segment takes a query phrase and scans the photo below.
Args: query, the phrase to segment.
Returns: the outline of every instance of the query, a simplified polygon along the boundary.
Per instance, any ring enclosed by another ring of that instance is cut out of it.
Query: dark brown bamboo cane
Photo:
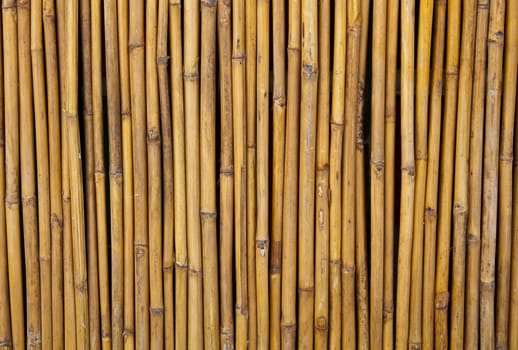
[[[232,14],[233,29],[232,38],[232,82],[233,132],[234,166],[235,171],[234,182],[235,257],[235,267],[236,275],[235,279],[236,291],[235,307],[236,311],[236,348],[245,348],[249,337],[248,310],[249,294],[248,296],[247,233],[247,190],[246,186],[247,180],[247,148],[246,143],[248,139],[246,100],[246,55],[244,40],[245,40],[245,0],[240,0],[233,1]],[[253,342],[249,345],[253,348]]]
[[[175,328],[174,319],[174,237],[174,187],[173,164],[173,146],[171,124],[171,110],[169,90],[168,67],[168,62],[169,58],[167,54],[168,42],[167,38],[168,32],[168,0],[159,0],[158,9],[157,52],[157,61],[160,107],[160,113],[162,144],[163,190],[163,265],[164,311],[164,345],[166,349],[173,349],[175,343],[174,332]]]
[[[503,59],[504,42],[505,2],[500,0],[490,2],[489,23],[487,41],[488,66],[487,71],[486,109],[485,116],[484,169],[482,205],[482,234],[480,278],[480,348],[493,348],[495,344],[495,276],[498,209],[498,182],[499,170],[498,165],[500,130]]]
[[[447,334],[448,328],[447,319],[449,300],[448,285],[451,224],[453,177],[453,152],[455,139],[457,95],[459,64],[460,28],[460,0],[448,1],[446,44],[447,48],[444,75],[445,83],[443,117],[441,140],[441,151],[439,189],[439,201],[436,266],[435,291],[434,340],[436,348],[447,348],[448,340]]]
[[[285,62],[286,51],[285,22],[285,0],[273,0],[272,4],[273,68],[273,95],[272,99],[273,119],[273,145],[271,217],[272,222],[271,231],[271,249],[269,265],[269,275],[270,289],[269,302],[270,324],[270,349],[280,350],[281,338],[280,333],[281,311],[281,277],[282,243],[283,197],[284,175],[284,154],[286,119],[286,84],[285,75],[286,71]]]
[[[283,209],[282,265],[281,298],[281,349],[295,349],[296,343],[296,291],[297,237],[297,220],[298,176],[299,127],[300,67],[300,47],[301,43],[300,36],[300,0],[289,1],[288,14],[288,43],[287,54],[288,58],[287,91],[287,115],[286,126]]]
[[[499,203],[498,234],[497,291],[496,298],[497,302],[496,311],[496,349],[509,348],[509,340],[511,333],[515,332],[513,328],[509,328],[510,310],[510,297],[512,246],[512,197],[513,177],[512,173],[513,153],[513,143],[515,120],[515,110],[517,86],[518,58],[518,43],[517,36],[512,33],[517,33],[518,25],[518,19],[516,2],[507,1],[505,30],[507,34],[505,38],[503,81],[502,114],[499,165]]]
[[[220,222],[220,256],[219,263],[221,308],[221,328],[220,335],[223,350],[234,349],[234,337],[233,276],[233,271],[234,215],[234,193],[233,189],[234,183],[233,152],[232,79],[232,10],[230,1],[219,1],[217,5],[217,23],[218,35],[220,84],[219,82],[220,96],[220,161],[219,176],[220,188],[219,192]]]
[[[319,19],[319,69],[318,94],[316,164],[315,174],[316,178],[315,217],[316,215],[315,234],[315,291],[314,320],[315,338],[314,347],[323,349],[327,348],[329,329],[329,256],[330,245],[329,234],[329,148],[330,130],[329,126],[330,116],[330,100],[331,50],[330,46],[331,26],[331,1],[324,0],[320,2]]]
[[[470,130],[471,116],[471,107],[473,72],[473,64],[476,16],[476,1],[464,1],[463,6],[463,12],[459,83],[459,89],[457,107],[457,122],[455,158],[454,200],[453,207],[453,246],[451,300],[450,333],[450,347],[463,348],[464,322],[465,281],[466,239],[468,208],[469,155],[469,133],[465,130]]]
[[[41,346],[46,349],[52,348],[52,333],[51,260],[50,208],[49,160],[47,115],[43,42],[43,9],[41,0],[32,1],[30,9],[30,41],[33,85],[34,107],[34,123],[36,138],[36,161],[37,199],[39,242],[40,282],[41,287],[42,333]]]
[[[202,0],[201,5],[201,69],[200,94],[200,177],[201,186],[200,211],[202,242],[203,276],[204,343],[206,349],[216,350],[220,348],[219,307],[217,242],[216,177],[216,98],[215,94],[216,86],[216,22],[217,4],[216,0]]]
[[[169,12],[170,18],[169,32],[170,36],[171,68],[172,116],[174,177],[174,200],[175,262],[175,348],[183,350],[187,348],[187,276],[188,270],[186,224],[185,163],[185,140],[183,87],[182,40],[181,1],[170,2]]]
[[[422,335],[422,348],[429,350],[433,349],[434,296],[435,272],[437,211],[441,128],[442,92],[443,75],[446,10],[446,2],[439,2],[434,5],[435,17],[434,22],[432,72],[430,89],[429,130],[427,171],[425,200],[424,231],[423,286]]]
[[[478,1],[477,14],[473,83],[472,108],[472,116],[470,146],[470,153],[469,205],[467,246],[466,279],[465,334],[465,348],[478,348],[479,340],[479,324],[480,248],[482,190],[482,178],[484,122],[486,71],[487,39],[489,1],[482,0]]]

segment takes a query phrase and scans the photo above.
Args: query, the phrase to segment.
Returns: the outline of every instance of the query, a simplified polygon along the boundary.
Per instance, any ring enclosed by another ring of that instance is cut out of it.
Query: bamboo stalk
[[[315,291],[314,320],[315,338],[314,347],[324,349],[328,347],[329,321],[329,252],[330,248],[329,231],[329,175],[330,103],[331,50],[330,46],[331,20],[331,5],[330,1],[325,0],[320,2],[319,19],[319,65],[317,125],[317,135],[315,180],[316,184],[315,213],[317,220],[315,227]],[[284,19],[284,10],[282,15]]]
[[[65,8],[65,18],[67,33],[65,40],[66,49],[65,58],[66,70],[65,79],[66,83],[65,104],[65,111],[67,127],[68,155],[70,182],[71,204],[72,236],[76,314],[77,349],[85,349],[89,347],[89,332],[85,325],[89,324],[88,305],[88,284],[87,277],[84,211],[82,167],[81,160],[81,148],[78,115],[78,101],[77,97],[78,89],[77,75],[78,55],[78,1],[67,1]]]
[[[469,205],[467,247],[467,262],[465,320],[465,348],[478,348],[479,336],[479,307],[480,245],[482,189],[482,170],[484,126],[484,111],[486,75],[486,66],[488,18],[489,5],[487,1],[479,1],[477,8],[476,38],[473,80],[472,113],[470,148],[470,153]]]
[[[437,2],[434,9],[435,13],[434,25],[432,69],[430,97],[428,147],[428,153],[425,202],[424,225],[423,293],[422,322],[422,347],[429,350],[433,348],[434,296],[435,270],[436,247],[437,211],[440,151],[441,129],[441,118],[443,86],[444,41],[446,14],[446,2]]]
[[[514,158],[513,167],[513,217],[512,250],[511,273],[511,285],[509,329],[514,330],[518,325],[518,247],[518,215],[516,214],[518,211],[518,179],[518,158]],[[511,331],[509,333],[509,346],[512,350],[518,347],[518,333]],[[518,138],[515,136],[514,143],[514,154],[518,154]],[[518,122],[518,108],[515,108],[515,129]],[[507,9],[513,9],[514,7],[511,3]]]
[[[236,275],[235,279],[236,291],[235,307],[236,311],[236,349],[245,348],[249,339],[248,306],[249,297],[248,290],[248,272],[249,267],[247,257],[248,248],[247,243],[247,197],[248,193],[246,188],[247,176],[247,160],[246,147],[249,134],[247,130],[246,90],[246,48],[244,43],[245,37],[245,0],[234,0],[232,7],[232,21],[233,25],[232,42],[232,87],[233,130],[234,166],[235,170],[234,183],[234,196],[235,248],[235,263]],[[254,347],[254,343],[250,343],[250,347]]]
[[[160,0],[158,6],[157,54],[157,62],[159,89],[160,107],[160,115],[162,138],[163,193],[163,277],[164,299],[164,344],[165,348],[174,348],[175,341],[174,334],[174,280],[174,198],[173,152],[171,109],[169,93],[168,64],[167,46],[168,22],[168,0]]]
[[[41,346],[46,349],[52,347],[52,317],[51,256],[50,207],[49,158],[46,96],[43,45],[43,9],[41,0],[32,2],[30,9],[30,34],[34,105],[34,123],[36,135],[37,199],[39,242],[40,281],[41,289],[41,306],[42,314],[41,318],[42,332]]]
[[[371,348],[381,348],[383,339],[383,277],[384,235],[384,180],[385,176],[384,161],[384,137],[385,81],[385,74],[386,44],[385,40],[386,24],[386,1],[374,0],[373,9],[372,78],[371,134],[372,142],[370,160],[371,194],[371,288],[370,299],[371,305],[370,328],[370,338]]]
[[[457,128],[455,158],[455,167],[453,219],[453,244],[452,273],[452,282],[451,293],[452,303],[450,323],[450,347],[463,348],[464,322],[465,283],[466,237],[468,210],[469,153],[469,135],[465,130],[470,130],[471,116],[471,105],[473,73],[473,57],[475,34],[476,12],[476,1],[466,2],[463,5],[462,42],[461,47],[458,102],[457,109]]]
[[[411,268],[409,331],[409,348],[414,349],[421,348],[422,342],[423,270],[423,255],[425,199],[427,162],[428,156],[427,152],[428,114],[429,99],[431,42],[433,13],[434,2],[430,0],[419,2],[419,23],[417,43],[416,79],[415,114],[415,158],[416,167],[415,182],[414,215],[413,222],[414,228],[412,245]]]
[[[181,1],[169,2],[170,23],[169,27],[171,54],[171,67],[172,115],[173,148],[174,186],[174,209],[175,253],[176,264],[175,269],[175,348],[183,350],[187,348],[187,273],[188,269],[187,250],[186,221],[185,165],[185,139],[183,87],[182,42]]]
[[[149,266],[148,243],[148,192],[146,138],[147,133],[146,118],[146,94],[143,82],[146,81],[145,62],[144,1],[140,0],[129,0],[129,13],[133,13],[129,21],[129,39],[128,43],[130,76],[131,106],[133,120],[132,129],[134,163],[140,165],[134,168],[134,184],[135,212],[134,216],[135,222],[134,250],[135,262],[135,324],[140,326],[135,328],[135,347],[140,348],[147,348],[149,343]]]
[[[499,195],[498,240],[497,291],[496,298],[497,302],[496,319],[496,348],[508,348],[510,336],[514,332],[513,328],[509,328],[510,310],[512,242],[512,193],[513,181],[512,166],[514,153],[513,146],[515,119],[515,110],[517,86],[518,58],[518,41],[513,33],[517,32],[518,26],[517,5],[511,1],[507,1],[505,30],[508,34],[505,39],[503,81],[502,113],[499,167]]]
[[[203,0],[201,4],[201,66],[200,105],[200,161],[201,187],[200,210],[202,240],[203,276],[204,343],[206,349],[220,349],[218,274],[216,187],[216,117],[215,113],[216,65],[216,18],[217,4],[215,0]]]
[[[232,10],[230,1],[219,1],[217,5],[217,24],[218,34],[220,85],[220,143],[220,164],[219,175],[220,189],[219,193],[220,221],[220,257],[219,264],[221,308],[221,329],[220,334],[223,350],[234,349],[234,338],[233,281],[233,264],[234,204],[233,193],[234,179],[233,149],[232,80]]]
[[[269,297],[270,329],[270,339],[269,344],[271,349],[280,349],[281,343],[280,327],[281,315],[281,275],[282,253],[282,231],[283,209],[284,165],[285,132],[286,124],[286,84],[285,75],[286,71],[285,62],[286,51],[285,24],[285,0],[274,0],[272,4],[273,68],[273,95],[272,100],[273,108],[273,144],[271,218],[272,222],[271,231],[271,248],[269,268],[270,293]]]
[[[491,348],[495,346],[495,314],[494,310],[495,292],[495,271],[498,201],[498,182],[499,170],[498,166],[502,84],[502,75],[504,40],[505,1],[495,1],[490,3],[489,22],[487,42],[488,50],[488,57],[485,126],[483,195],[482,196],[482,241],[480,273],[480,348]]]
[[[335,2],[334,38],[332,92],[330,130],[330,196],[330,225],[329,240],[334,243],[330,245],[329,251],[330,267],[330,293],[329,344],[330,349],[340,349],[342,328],[341,311],[342,300],[341,293],[342,288],[341,275],[342,260],[341,251],[342,245],[341,241],[342,237],[342,206],[342,162],[344,123],[346,64],[346,48],[347,5],[345,0]]]
[[[435,316],[434,340],[436,348],[447,348],[448,344],[447,332],[448,328],[447,320],[449,300],[448,287],[451,224],[452,204],[453,172],[453,152],[455,139],[457,95],[459,64],[460,28],[460,0],[448,1],[446,56],[444,76],[445,82],[442,134],[441,139],[441,151],[439,189],[439,204],[438,221],[435,287]]]

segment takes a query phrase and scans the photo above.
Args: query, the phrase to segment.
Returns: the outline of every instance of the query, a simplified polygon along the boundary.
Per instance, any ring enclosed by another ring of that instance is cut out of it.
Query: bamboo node
[[[123,332],[122,333],[122,334],[124,338],[125,339],[126,339],[131,336],[133,336],[135,332],[134,329],[128,328],[124,328]]]
[[[435,0],[435,5],[434,5],[435,7],[440,6],[445,6],[447,4],[447,0]],[[479,3],[480,5],[480,2]]]
[[[296,329],[296,323],[288,323],[290,324],[282,323],[281,321],[281,329],[286,330],[286,332],[293,331]]]
[[[145,254],[148,248],[148,243],[136,242],[134,244],[135,254],[135,258],[138,259],[142,259]]]
[[[8,338],[4,339],[0,339],[0,347],[4,348],[8,348],[8,349],[12,348],[12,341]]]
[[[164,308],[162,307],[154,307],[150,308],[150,314],[153,315],[162,315],[164,312]]]
[[[65,115],[67,119],[67,120],[72,121],[78,120],[78,115],[75,113],[66,112]]]
[[[158,128],[149,128],[147,132],[147,143],[151,145],[154,144],[159,144],[160,142],[160,132]]]
[[[505,152],[501,152],[500,157],[500,163],[504,164],[505,165],[513,165],[514,157],[512,151],[510,154]]]
[[[356,270],[355,266],[354,264],[350,265],[343,264],[341,269],[343,274],[354,274]]]
[[[210,219],[214,219],[217,217],[217,213],[216,211],[204,210],[200,210],[200,216],[202,220]]]
[[[185,73],[184,71],[183,78],[184,80],[189,81],[197,81],[199,80],[199,76],[198,72],[189,73]]]
[[[489,0],[485,1],[487,2],[478,1],[477,9],[480,10],[488,10],[489,8]],[[443,0],[445,1],[447,0]]]
[[[356,36],[354,37],[359,37],[359,36],[361,32],[361,27],[357,22],[352,25],[347,27],[347,34],[350,34]]]
[[[281,94],[274,94],[272,100],[273,104],[280,108],[284,108],[286,105],[286,97]]]
[[[435,299],[435,309],[438,310],[446,310],[448,309],[449,301],[449,294],[446,290],[445,292],[441,292],[436,294]]]
[[[287,49],[288,52],[292,51],[292,52],[296,53],[300,53],[301,49],[299,46],[288,46]]]
[[[437,213],[436,212],[433,208],[429,207],[428,206],[425,210],[425,220],[428,219],[435,219],[437,217]]]
[[[130,119],[131,117],[131,112],[128,110],[123,110],[125,111],[121,111],[121,116],[122,120],[126,119]]]
[[[480,238],[479,236],[474,234],[475,233],[468,232],[467,237],[467,244],[470,245],[480,245]]]
[[[101,339],[104,341],[110,340],[111,338],[111,332],[104,330],[101,335]],[[123,335],[124,337],[124,332]]]
[[[384,170],[384,161],[382,160],[371,160],[371,163],[373,166],[377,176],[381,176]]]
[[[30,9],[30,3],[27,1],[18,1],[17,4],[17,8],[20,9]]]
[[[406,172],[408,176],[413,177],[415,176],[415,167],[411,165],[406,165],[401,168],[403,172]]]
[[[169,0],[169,6],[172,7],[179,7],[180,9],[181,5],[181,0]]]
[[[40,254],[39,259],[40,264],[46,265],[45,264],[51,263],[51,259],[52,260],[50,256],[44,256],[46,255],[41,256]]]
[[[319,316],[316,321],[314,328],[316,330],[320,332],[328,332],[328,325],[327,318],[324,316]]]
[[[44,52],[43,47],[31,47],[30,51],[32,56],[32,54],[40,54]]]
[[[43,17],[44,21],[49,21],[54,22],[56,21],[56,17],[54,13],[53,12],[51,13],[44,13]]]
[[[87,293],[88,289],[88,282],[86,278],[83,280],[78,282],[75,286],[78,292],[83,293]]]
[[[176,270],[184,271],[188,271],[188,264],[177,261],[176,262],[175,264]]]
[[[19,204],[19,200],[18,196],[6,196],[5,202],[8,208],[10,209],[14,206],[20,205]]]
[[[333,118],[330,122],[330,124],[332,131],[335,130],[339,132],[343,130],[344,126],[344,123],[342,122],[337,121]]]
[[[129,43],[128,44],[128,49],[130,52],[134,50],[135,49],[139,48],[143,48],[145,47],[145,43],[143,42],[131,42]]]
[[[220,176],[233,176],[234,174],[234,170],[232,166],[228,167],[222,167],[219,172]]]
[[[387,304],[383,305],[383,312],[382,319],[383,317],[383,322],[386,322],[393,319],[394,309],[392,302]]]
[[[392,111],[385,113],[385,123],[391,124],[395,124],[396,120],[396,113]]]
[[[8,3],[6,2],[8,1],[4,1],[2,5],[2,10],[16,10],[17,6],[16,2]]]
[[[498,31],[493,34],[494,35],[489,35],[488,39],[487,40],[488,45],[494,45],[499,46],[503,45],[504,39],[504,32],[500,31]]]
[[[445,76],[448,78],[457,79],[459,74],[459,71],[458,66],[455,66],[445,71]]]
[[[170,56],[166,55],[164,56],[158,56],[157,59],[157,65],[167,65],[170,58]]]
[[[420,350],[422,348],[422,344],[419,342],[409,342],[409,349],[412,350]]]
[[[235,54],[237,55],[232,55],[232,62],[240,63],[246,61],[247,57],[247,55],[245,54]]]
[[[480,281],[480,291],[483,292],[493,292],[495,289],[495,281],[493,280],[489,281]]]
[[[188,273],[190,276],[197,277],[202,276],[202,270],[200,269],[195,269],[194,267],[190,266],[189,265]]]
[[[339,267],[340,269],[342,264],[341,259],[330,259],[329,262],[330,265],[334,265]]]
[[[27,344],[29,349],[37,349],[41,347],[42,340],[40,332],[35,332],[33,328],[29,327],[27,336],[28,338],[28,344]]]
[[[245,316],[245,318],[248,318],[248,308],[245,302],[243,305],[236,303],[235,310],[236,310],[236,314],[239,314]]]
[[[35,206],[36,198],[34,195],[29,195],[31,196],[26,196],[22,197],[22,206],[25,207],[33,207]]]
[[[257,239],[256,242],[257,249],[259,250],[259,254],[263,257],[266,255],[266,251],[268,248],[268,243],[269,243],[267,239],[262,239],[264,240]]]
[[[298,294],[302,294],[306,293],[309,294],[313,294],[315,289],[314,286],[308,286],[306,287],[298,287]]]
[[[201,0],[200,5],[204,7],[212,8],[216,7],[217,3],[217,1],[215,0]]]
[[[316,78],[318,75],[318,66],[306,63],[302,65],[304,66],[303,67],[302,69],[304,76],[307,78],[305,79],[311,80],[316,79]]]
[[[175,265],[174,263],[170,265],[163,265],[162,269],[164,273],[169,273],[173,272]]]

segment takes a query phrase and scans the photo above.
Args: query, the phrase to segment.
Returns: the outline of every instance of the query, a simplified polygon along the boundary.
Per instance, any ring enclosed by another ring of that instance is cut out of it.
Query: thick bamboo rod
[[[272,185],[271,214],[271,249],[269,265],[269,275],[270,289],[269,302],[270,324],[270,349],[280,350],[281,338],[280,333],[281,311],[281,277],[282,243],[283,199],[284,175],[284,170],[286,114],[286,83],[285,76],[286,70],[285,63],[286,49],[285,16],[285,0],[273,0],[272,4],[273,68],[273,95],[272,99],[273,137]]]
[[[288,13],[287,74],[287,99],[286,122],[284,178],[282,245],[281,318],[281,349],[295,349],[296,339],[296,295],[297,241],[297,221],[298,177],[299,124],[299,114],[300,106],[299,102],[300,92],[300,52],[301,38],[300,17],[301,5],[299,0],[289,1]]]
[[[484,168],[482,204],[482,218],[480,280],[480,348],[490,348],[495,346],[495,276],[498,212],[498,183],[499,169],[498,165],[500,133],[502,82],[505,18],[505,2],[501,0],[490,2],[488,35],[487,40],[487,54],[488,61],[486,98],[484,152]]]
[[[234,178],[233,145],[232,70],[232,5],[230,1],[218,1],[217,6],[218,51],[220,80],[219,84],[220,94],[220,150],[219,178],[220,186],[219,190],[220,224],[219,264],[220,284],[219,288],[221,301],[221,327],[220,336],[223,350],[234,349],[235,323],[233,302],[234,298],[233,286],[234,276],[233,254],[234,234]]]
[[[203,0],[201,4],[201,70],[200,93],[200,161],[201,186],[200,211],[202,242],[203,272],[203,285],[204,337],[205,349],[215,350],[220,348],[218,269],[217,248],[218,244],[217,231],[216,184],[216,79],[216,26],[217,2],[213,0]]]

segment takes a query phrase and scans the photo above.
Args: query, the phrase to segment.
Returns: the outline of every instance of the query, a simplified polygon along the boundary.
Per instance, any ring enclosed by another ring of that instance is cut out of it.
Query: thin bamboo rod
[[[416,166],[414,208],[414,228],[412,245],[410,298],[409,333],[409,347],[412,349],[421,348],[422,342],[423,268],[423,254],[425,201],[427,162],[428,157],[427,146],[429,98],[430,74],[430,61],[432,41],[432,26],[434,1],[428,0],[419,2],[419,23],[417,43],[416,77],[415,83],[416,87],[415,106],[415,160]]]
[[[169,4],[170,25],[169,25],[171,60],[171,71],[172,113],[173,150],[174,184],[174,216],[175,250],[175,349],[187,349],[187,274],[188,270],[186,224],[185,164],[185,137],[183,87],[182,42],[181,1],[174,1]]]
[[[314,347],[324,349],[328,346],[329,322],[329,252],[330,248],[329,231],[329,146],[330,132],[329,123],[330,119],[331,57],[331,1],[325,0],[320,2],[319,15],[319,61],[317,127],[317,135],[315,180],[316,184],[315,211],[316,220],[315,229],[315,289],[314,322],[315,336]]]
[[[216,187],[216,100],[215,92],[216,88],[216,24],[217,2],[213,0],[203,0],[201,4],[201,71],[200,94],[200,161],[201,187],[200,210],[202,241],[203,271],[203,285],[204,337],[205,349],[220,349],[220,343],[218,277],[217,226]]]
[[[42,333],[41,346],[45,349],[52,348],[52,316],[51,257],[50,204],[49,161],[47,113],[43,43],[43,6],[41,0],[32,1],[30,9],[30,31],[31,53],[34,105],[34,124],[36,136],[36,159],[37,199],[39,242],[40,282],[41,287]]]
[[[220,186],[219,190],[220,224],[220,243],[219,247],[220,255],[219,264],[220,284],[219,288],[221,301],[221,327],[220,336],[223,350],[229,350],[234,348],[235,326],[234,328],[233,287],[234,276],[233,272],[234,216],[234,190],[233,135],[232,92],[232,10],[230,1],[218,1],[217,8],[218,51],[220,79],[219,87],[220,91],[220,157],[219,178]]]
[[[514,330],[518,325],[518,214],[517,216],[518,208],[518,158],[515,157],[513,164],[513,217],[512,250],[511,273],[511,285],[509,329]],[[518,348],[518,335],[516,332],[510,331],[509,336],[509,347],[512,349]],[[518,154],[518,137],[515,136],[514,143],[514,154]],[[515,128],[517,127],[518,119],[518,108],[515,108]],[[507,9],[512,9],[514,8],[512,4],[510,4]]]
[[[273,0],[272,4],[273,70],[273,95],[272,99],[273,137],[273,143],[271,216],[272,223],[271,230],[271,249],[269,265],[269,275],[270,289],[269,302],[270,324],[270,349],[280,350],[281,342],[280,328],[281,316],[281,275],[282,253],[282,231],[283,209],[284,165],[284,158],[286,118],[286,71],[285,58],[286,54],[285,11],[285,0]]]
[[[459,89],[457,107],[457,129],[456,134],[454,195],[453,212],[453,246],[451,300],[450,333],[450,347],[463,348],[464,322],[465,282],[466,238],[468,211],[469,152],[470,134],[465,131],[470,130],[471,118],[471,107],[473,72],[473,64],[476,16],[476,1],[466,1],[463,5],[463,14],[459,82]]]
[[[433,349],[434,299],[435,271],[436,246],[437,212],[438,191],[441,131],[442,94],[445,36],[446,2],[437,2],[434,7],[435,16],[434,21],[432,71],[430,91],[429,113],[428,154],[425,197],[424,230],[423,286],[422,327],[422,348],[429,350]]]
[[[504,55],[503,85],[501,133],[499,163],[499,201],[498,234],[497,291],[496,298],[497,302],[496,311],[496,348],[509,348],[509,341],[511,334],[515,332],[510,326],[510,299],[512,244],[512,210],[513,200],[512,196],[513,180],[512,168],[514,152],[513,145],[515,118],[515,110],[517,89],[518,59],[518,41],[513,33],[517,33],[518,25],[518,10],[515,2],[507,1],[505,30],[507,34],[505,38]]]
[[[481,237],[482,241],[481,252],[480,279],[480,348],[491,348],[495,346],[495,275],[498,214],[498,182],[499,170],[498,166],[500,133],[503,57],[504,44],[505,2],[499,0],[490,3],[487,43],[487,55],[488,59],[485,122],[484,162],[482,206],[482,232]]]
[[[296,306],[297,230],[298,172],[299,129],[300,65],[300,52],[301,38],[300,17],[301,5],[299,0],[293,0],[288,3],[288,34],[287,57],[288,61],[287,74],[287,99],[284,178],[282,247],[281,296],[281,349],[295,349],[296,343]]]
[[[247,133],[246,84],[246,48],[244,43],[245,37],[245,0],[235,0],[232,4],[232,21],[233,25],[232,42],[232,86],[233,132],[234,166],[235,171],[234,186],[235,260],[235,268],[236,274],[235,278],[236,292],[235,304],[236,320],[235,344],[237,349],[246,348],[249,335],[249,328],[248,319],[249,311],[248,306],[249,296],[248,292],[247,237],[247,187],[247,143],[248,137]]]
[[[168,42],[167,38],[168,32],[168,0],[159,0],[158,9],[157,52],[157,61],[160,107],[160,115],[162,142],[163,192],[163,278],[164,300],[164,347],[168,349],[173,348],[175,343],[174,332],[175,328],[174,321],[174,215],[174,186],[173,163],[173,146],[171,124],[171,110],[169,90],[168,67],[168,62],[169,58],[167,54]]]
[[[479,340],[479,296],[480,252],[482,186],[483,143],[484,131],[484,113],[485,99],[486,67],[488,17],[489,1],[478,1],[477,12],[476,35],[473,80],[472,111],[471,136],[470,142],[469,197],[468,234],[467,238],[466,287],[465,322],[465,348],[478,348]]]

